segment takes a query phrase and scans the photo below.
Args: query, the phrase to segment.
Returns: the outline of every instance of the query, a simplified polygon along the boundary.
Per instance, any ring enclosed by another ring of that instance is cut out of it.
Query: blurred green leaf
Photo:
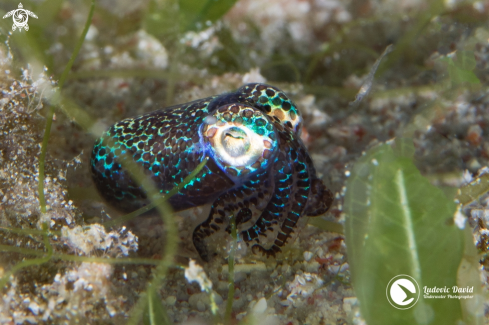
[[[344,234],[344,230],[342,225],[340,223],[327,220],[324,219],[320,217],[318,218],[309,218],[308,223],[308,224],[316,227],[324,231],[332,232],[342,234]]]
[[[448,70],[450,77],[450,78],[453,84],[458,84],[466,82],[474,84],[478,84],[481,82],[480,81],[473,71],[461,69],[452,63],[448,65]]]
[[[476,65],[476,62],[474,54],[472,51],[466,51],[460,50],[462,51],[457,51],[456,57],[453,61],[456,67],[460,68],[464,70],[471,70],[475,69]]]
[[[457,299],[423,299],[423,286],[443,288],[457,285],[457,272],[464,251],[463,231],[456,227],[452,221],[457,205],[419,173],[409,155],[414,151],[413,144],[406,141],[396,141],[396,149],[386,144],[373,148],[355,164],[348,181],[345,202],[345,211],[347,215],[345,226],[345,235],[354,288],[360,302],[362,315],[369,324],[454,324],[462,319],[461,302]],[[419,299],[412,308],[404,310],[395,309],[386,298],[386,290],[389,282],[393,277],[403,274],[411,276],[418,282],[421,292]]]
[[[144,20],[144,24],[146,31],[163,40],[169,37],[174,37],[180,33],[184,33],[188,31],[201,29],[205,27],[208,22],[212,23],[218,20],[228,11],[229,11],[238,0],[171,0],[167,1],[157,0],[152,0],[149,4],[147,12]]]
[[[157,325],[170,324],[170,323],[166,314],[165,307],[162,305],[161,300],[153,286],[149,286],[147,291],[148,297],[148,304],[146,307],[145,312],[143,316],[143,325]]]
[[[408,138],[397,138],[392,149],[393,149],[395,155],[399,157],[402,157],[410,159],[414,156],[415,150],[415,149],[413,145],[412,139]]]
[[[480,84],[480,81],[474,72],[476,65],[474,54],[472,51],[464,51],[462,50],[457,52],[457,56],[455,58],[451,57],[444,57],[440,59],[442,62],[446,62],[449,66],[447,67],[450,79],[453,85],[461,84],[466,83],[476,84]]]
[[[36,27],[42,30],[51,26],[55,26],[54,21],[59,12],[62,8],[63,0],[47,0],[42,3],[38,4],[34,8],[30,9],[35,12],[39,18],[38,20],[34,20]],[[31,22],[29,19],[29,25]]]
[[[151,0],[148,6],[144,20],[144,29],[149,33],[162,40],[165,46],[170,42],[170,43],[176,40],[179,34],[179,24],[180,26],[178,11],[178,5],[175,0],[166,1],[156,0]]]
[[[209,22],[214,22],[221,18],[223,15],[233,7],[237,0],[179,0],[180,13],[183,24],[184,31],[201,29],[203,27]]]
[[[480,268],[479,255],[476,248],[473,243],[472,227],[465,227],[464,232],[464,254],[458,270],[458,274],[457,283],[459,287],[474,287],[474,299],[462,299],[461,304],[465,324],[475,325],[484,324],[484,306],[485,298],[482,291],[482,287],[480,283],[480,277],[481,275],[479,269]]]

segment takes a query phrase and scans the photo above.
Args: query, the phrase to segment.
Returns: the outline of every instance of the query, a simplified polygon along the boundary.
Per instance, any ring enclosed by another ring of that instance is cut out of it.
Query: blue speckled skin
[[[235,215],[241,238],[249,245],[253,243],[252,252],[274,257],[290,236],[300,217],[305,215],[313,216],[325,213],[332,204],[333,198],[331,193],[316,176],[313,164],[300,137],[302,119],[296,106],[283,92],[272,86],[257,83],[245,85],[236,91],[175,106],[118,122],[96,141],[92,152],[91,165],[92,176],[99,191],[108,202],[123,211],[130,212],[148,203],[146,195],[116,160],[124,152],[141,165],[163,195],[182,181],[206,157],[211,158],[195,179],[169,201],[175,211],[212,203],[210,214],[206,221],[196,227],[193,233],[193,242],[202,259],[207,261],[217,252],[209,250],[208,245],[214,235],[229,231],[229,216]],[[276,239],[267,247],[260,246],[260,238],[266,238],[273,233]],[[107,138],[112,138],[112,146],[108,145]]]

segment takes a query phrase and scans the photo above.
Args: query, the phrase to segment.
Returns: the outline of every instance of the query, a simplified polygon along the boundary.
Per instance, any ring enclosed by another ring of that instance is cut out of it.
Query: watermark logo
[[[408,309],[414,306],[417,302],[419,298],[420,294],[420,289],[418,284],[414,278],[410,276],[406,275],[397,275],[389,281],[386,290],[386,295],[389,302],[395,308],[403,310]]]
[[[7,18],[11,16],[13,17],[13,22],[12,29],[14,32],[17,28],[20,32],[21,31],[23,27],[27,32],[29,29],[29,27],[27,23],[28,22],[28,18],[29,16],[33,17],[37,19],[39,17],[32,12],[28,10],[24,9],[22,3],[19,3],[18,8],[9,12],[5,15],[4,14],[3,19]]]
[[[424,295],[422,296],[426,299],[470,299],[474,298],[474,286],[469,286],[464,287],[452,286],[451,288],[446,286],[442,287],[435,287],[437,286],[430,287],[424,286],[423,291]]]

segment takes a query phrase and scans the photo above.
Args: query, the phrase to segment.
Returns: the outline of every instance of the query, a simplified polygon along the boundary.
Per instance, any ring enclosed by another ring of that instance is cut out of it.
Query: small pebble
[[[343,299],[343,309],[347,314],[351,313],[352,309],[352,306],[356,305],[358,300],[357,299],[356,297],[346,297],[344,298]]]
[[[241,297],[237,299],[234,299],[232,305],[234,310],[235,309],[240,309],[244,307],[245,306],[245,302],[243,298],[244,297]]]
[[[197,308],[200,312],[204,312],[205,310],[205,306],[203,302],[202,301],[198,301],[197,304]]]
[[[247,277],[246,273],[244,272],[236,272],[234,276],[234,282],[237,283],[238,283],[246,279]]]
[[[267,302],[265,298],[261,298],[253,307],[251,311],[253,314],[257,315],[262,314],[266,311],[267,307]]]
[[[174,296],[168,296],[165,300],[166,305],[169,306],[174,306],[177,300],[178,299]]]
[[[205,292],[199,292],[201,293],[197,293],[190,296],[188,301],[190,306],[194,309],[198,309],[199,303],[200,302],[204,304],[205,305],[209,305],[210,301],[209,295]]]
[[[242,312],[236,315],[236,320],[240,321],[241,320],[247,315],[247,312]]]
[[[308,251],[305,251],[303,254],[304,260],[308,262],[310,261],[313,256],[313,253]]]
[[[482,140],[482,136],[483,132],[482,128],[477,124],[473,124],[475,125],[470,126],[467,132],[467,134],[466,138],[469,143],[474,146],[479,146]]]
[[[229,287],[229,283],[226,281],[218,281],[217,284],[217,290],[222,291],[227,291]]]
[[[28,307],[34,315],[38,315],[39,313],[39,305],[35,302],[30,302],[29,307]]]
[[[468,166],[469,169],[474,171],[480,169],[481,165],[476,158],[473,158],[469,161]]]
[[[215,302],[218,306],[219,305],[223,303],[223,299],[222,296],[217,293],[218,292],[213,291],[214,295]]]
[[[305,265],[305,271],[309,273],[317,273],[319,269],[320,265],[321,266],[317,261],[313,260],[313,261],[306,264]]]

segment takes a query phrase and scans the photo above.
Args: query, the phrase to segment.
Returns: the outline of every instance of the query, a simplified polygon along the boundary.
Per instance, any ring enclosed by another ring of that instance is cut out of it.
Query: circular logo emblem
[[[398,309],[404,310],[410,308],[416,304],[419,298],[420,294],[420,289],[418,284],[414,278],[410,276],[406,275],[397,275],[390,280],[387,286],[386,291],[386,295],[389,302],[392,306]]]
[[[28,20],[28,16],[25,11],[26,10],[18,9],[17,9],[13,16],[13,19],[14,23],[18,26],[22,26],[26,24]]]

